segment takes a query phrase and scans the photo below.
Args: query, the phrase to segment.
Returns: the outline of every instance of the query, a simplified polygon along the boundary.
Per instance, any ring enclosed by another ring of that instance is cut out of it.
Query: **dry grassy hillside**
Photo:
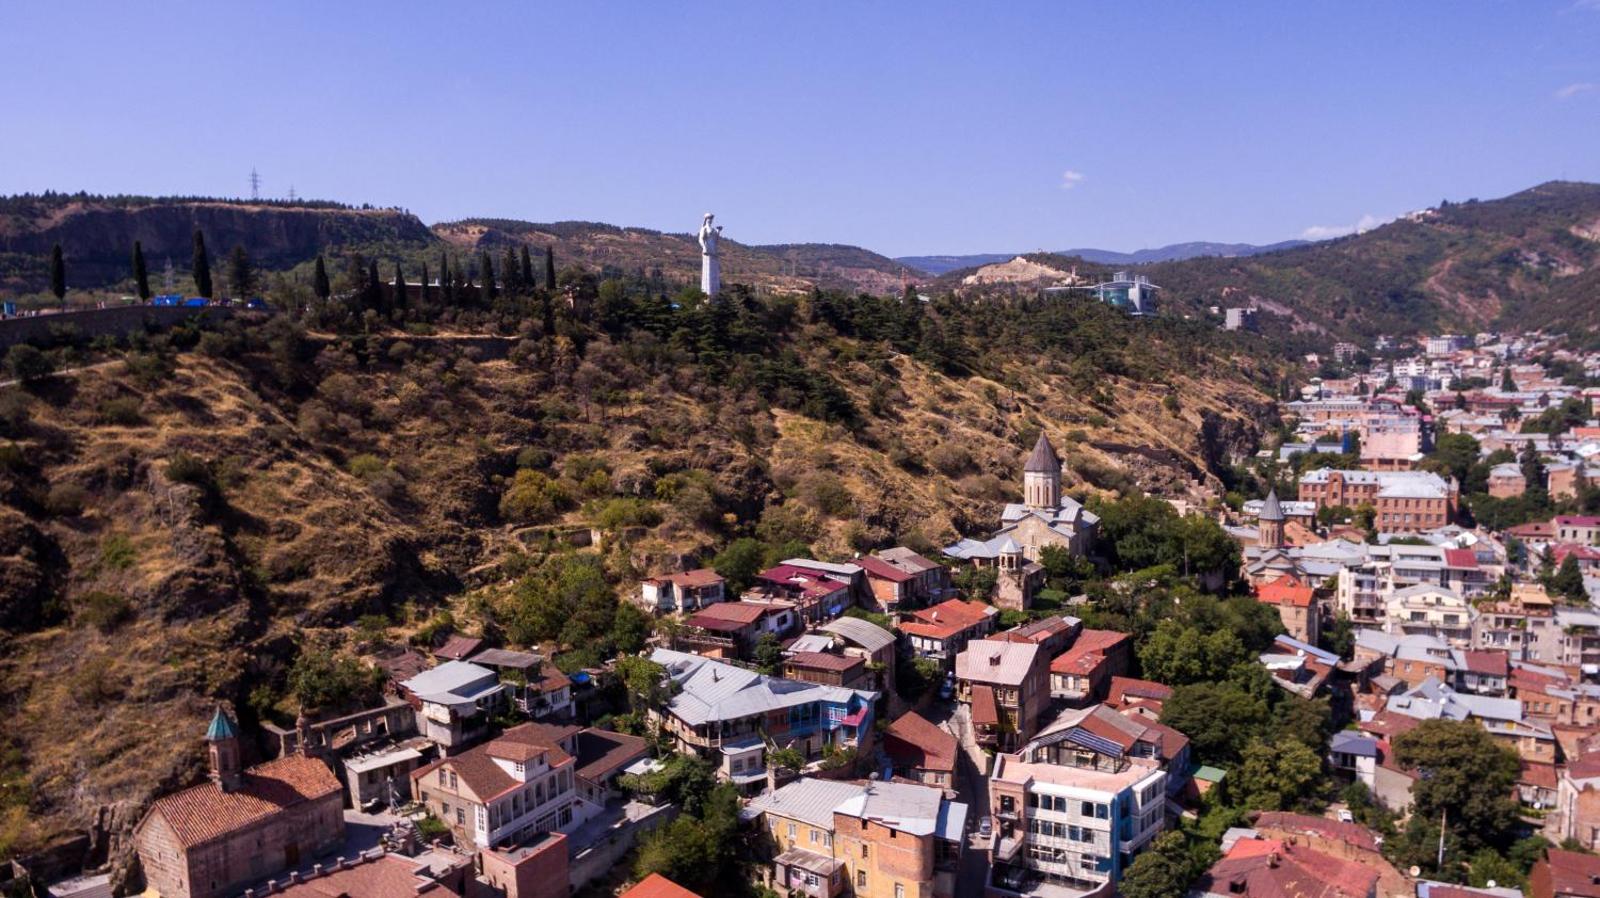
[[[654,524],[609,535],[606,561],[623,593],[644,573],[708,556],[734,536],[764,527],[802,536],[827,558],[903,540],[932,546],[988,527],[1017,491],[1024,449],[1042,426],[1063,450],[1071,488],[1190,487],[1208,455],[1248,447],[1272,402],[1237,377],[1136,384],[1108,377],[1093,395],[1074,390],[1055,362],[1018,360],[1001,382],[945,376],[911,358],[810,325],[793,339],[807,365],[831,373],[862,412],[858,426],[827,423],[776,408],[765,397],[712,382],[671,352],[595,339],[580,356],[565,338],[305,337],[267,328],[245,338],[209,335],[197,351],[138,353],[0,395],[0,410],[15,445],[0,456],[0,583],[7,585],[0,606],[0,783],[32,797],[0,813],[0,855],[27,851],[86,828],[117,845],[152,796],[196,776],[204,718],[218,699],[246,708],[270,705],[301,642],[312,637],[355,648],[354,622],[364,614],[388,615],[397,637],[482,584],[503,592],[502,561],[522,557],[545,526],[594,525],[616,498],[637,499],[652,510]],[[498,502],[519,466],[533,468],[564,489],[570,501],[537,527],[514,527],[501,518]],[[1161,449],[1154,461],[1118,447]]]

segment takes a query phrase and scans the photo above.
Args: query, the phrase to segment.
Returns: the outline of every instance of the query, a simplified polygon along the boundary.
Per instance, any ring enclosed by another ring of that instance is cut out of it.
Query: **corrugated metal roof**
[[[982,639],[969,642],[966,650],[957,655],[956,678],[977,682],[1016,686],[1021,685],[1032,670],[1041,650],[1037,644]]]
[[[819,629],[842,636],[866,649],[871,653],[894,644],[895,638],[892,633],[866,620],[845,615],[822,625]]]

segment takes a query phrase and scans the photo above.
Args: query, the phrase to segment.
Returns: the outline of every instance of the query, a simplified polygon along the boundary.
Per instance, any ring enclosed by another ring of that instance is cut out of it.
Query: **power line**
[[[252,167],[249,179],[251,187],[252,200],[259,200],[260,196],[259,192],[260,182],[260,178],[256,169]]]

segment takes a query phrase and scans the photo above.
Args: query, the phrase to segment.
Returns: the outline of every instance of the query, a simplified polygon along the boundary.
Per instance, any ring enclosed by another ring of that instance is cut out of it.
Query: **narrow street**
[[[957,896],[980,896],[987,884],[989,869],[989,851],[993,837],[985,838],[979,834],[979,821],[990,812],[987,772],[988,758],[977,744],[970,724],[969,707],[956,704],[945,719],[934,721],[957,738],[961,751],[957,760],[957,773],[961,800],[968,805],[968,834],[957,879]]]

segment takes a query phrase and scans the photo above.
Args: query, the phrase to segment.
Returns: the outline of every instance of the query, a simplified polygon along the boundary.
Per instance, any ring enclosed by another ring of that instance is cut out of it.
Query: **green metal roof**
[[[1200,765],[1195,768],[1191,774],[1193,778],[1213,783],[1222,781],[1227,772],[1219,768],[1207,765]]]
[[[219,705],[216,710],[208,728],[205,738],[207,742],[212,742],[238,738],[238,732],[235,724]]]

